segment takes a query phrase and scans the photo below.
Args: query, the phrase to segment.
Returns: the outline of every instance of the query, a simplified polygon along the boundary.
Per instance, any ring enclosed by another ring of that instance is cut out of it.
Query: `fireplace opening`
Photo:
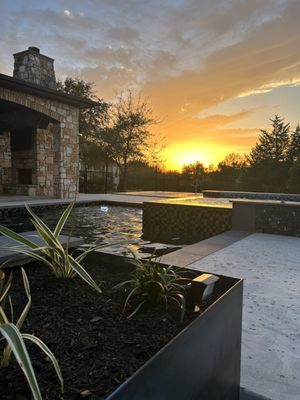
[[[33,144],[32,133],[32,128],[23,128],[21,129],[12,130],[11,133],[11,150],[12,152],[17,151],[25,151],[32,150]]]
[[[19,169],[18,170],[18,183],[20,184],[24,184],[31,185],[32,183],[32,169],[28,168],[21,168]]]

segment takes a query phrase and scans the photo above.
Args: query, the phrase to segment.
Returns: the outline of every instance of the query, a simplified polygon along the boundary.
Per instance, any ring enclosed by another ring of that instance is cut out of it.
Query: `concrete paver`
[[[237,241],[242,239],[250,234],[249,232],[239,231],[228,231],[223,233],[199,242],[194,244],[185,246],[181,249],[163,256],[160,261],[167,264],[183,267],[191,263],[209,255],[224,248]]]

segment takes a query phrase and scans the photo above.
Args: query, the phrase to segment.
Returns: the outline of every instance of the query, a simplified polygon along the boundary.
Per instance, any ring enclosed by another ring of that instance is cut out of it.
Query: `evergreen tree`
[[[299,124],[298,124],[294,132],[292,132],[290,137],[289,152],[289,157],[291,161],[294,161],[300,158],[300,128]]]
[[[300,193],[300,157],[295,161],[294,161],[293,165],[290,169],[289,174],[290,177],[288,181],[287,185],[289,192],[294,193]]]
[[[272,127],[272,131],[262,130],[258,140],[258,142],[252,150],[249,157],[250,164],[253,165],[258,164],[265,161],[278,163],[283,162],[288,160],[289,156],[290,142],[289,137],[290,123],[285,124],[283,119],[276,115],[275,115],[274,119],[271,119]]]
[[[290,156],[290,124],[285,124],[283,119],[276,115],[271,120],[272,131],[263,130],[262,129],[258,141],[248,156],[248,160],[250,165],[243,177],[242,187],[249,186],[250,190],[260,191],[281,192],[286,190],[286,184],[288,177],[288,172],[291,165]]]

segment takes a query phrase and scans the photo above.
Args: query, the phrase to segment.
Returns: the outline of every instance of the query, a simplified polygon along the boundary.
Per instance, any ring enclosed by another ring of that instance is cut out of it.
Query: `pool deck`
[[[273,400],[299,400],[300,394],[300,238],[256,233],[252,234],[232,231],[184,248],[164,256],[161,261],[181,266],[186,266],[193,269],[231,276],[244,279],[244,297],[242,351],[241,386],[255,394],[252,398],[265,398]],[[245,392],[243,398],[248,398]]]
[[[241,385],[246,391],[242,394],[241,399],[299,400],[300,394],[300,238],[238,231],[230,231],[185,247],[162,257],[161,261],[165,263],[244,279],[244,294]],[[77,203],[103,203],[127,206],[141,207],[143,202],[156,201],[163,199],[178,199],[178,203],[188,198],[195,197],[195,193],[151,192],[130,192],[111,194],[79,194]],[[6,196],[0,195],[0,209],[15,208],[23,208],[25,203],[32,206],[67,205],[71,200],[36,198],[22,196]],[[203,201],[199,194],[199,202]]]

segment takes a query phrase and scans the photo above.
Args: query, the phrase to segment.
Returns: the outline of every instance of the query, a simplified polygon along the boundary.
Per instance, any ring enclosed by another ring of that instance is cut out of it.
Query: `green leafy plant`
[[[0,358],[0,368],[9,367],[12,354],[14,355],[27,380],[31,390],[34,400],[42,400],[41,393],[39,387],[25,343],[24,339],[35,343],[45,354],[49,358],[53,365],[61,384],[61,389],[63,393],[63,380],[59,365],[55,357],[48,347],[40,339],[33,335],[29,334],[21,333],[20,330],[26,318],[31,305],[31,298],[29,282],[24,269],[22,269],[22,273],[23,281],[27,298],[27,302],[16,323],[11,322],[5,312],[5,306],[8,297],[11,318],[13,321],[13,308],[11,299],[9,293],[12,281],[12,275],[11,273],[7,279],[5,272],[0,269],[0,332],[7,342],[7,343]]]
[[[26,204],[27,210],[31,216],[31,221],[35,228],[39,237],[43,244],[42,246],[15,232],[4,226],[0,226],[0,233],[14,240],[21,245],[8,248],[10,249],[28,256],[48,266],[57,278],[72,278],[77,274],[87,283],[97,291],[101,293],[101,290],[96,283],[83,267],[81,264],[86,256],[91,252],[95,250],[95,247],[91,247],[87,250],[83,251],[76,257],[69,253],[68,248],[64,248],[60,242],[59,237],[64,226],[74,206],[74,202],[71,202],[62,214],[53,232]],[[96,247],[106,247],[106,245]]]
[[[165,267],[154,261],[152,256],[148,261],[143,261],[137,258],[136,254],[132,252],[134,258],[127,260],[136,266],[135,270],[132,272],[130,280],[123,282],[115,286],[115,288],[120,288],[124,286],[130,286],[130,291],[124,305],[124,311],[130,304],[130,300],[134,299],[134,298],[138,300],[138,304],[128,318],[130,318],[136,314],[141,308],[143,306],[147,304],[151,306],[162,304],[167,308],[170,302],[177,304],[180,307],[181,311],[180,321],[182,322],[186,308],[185,298],[186,290],[186,285],[189,280],[183,276],[183,271],[172,266]]]

